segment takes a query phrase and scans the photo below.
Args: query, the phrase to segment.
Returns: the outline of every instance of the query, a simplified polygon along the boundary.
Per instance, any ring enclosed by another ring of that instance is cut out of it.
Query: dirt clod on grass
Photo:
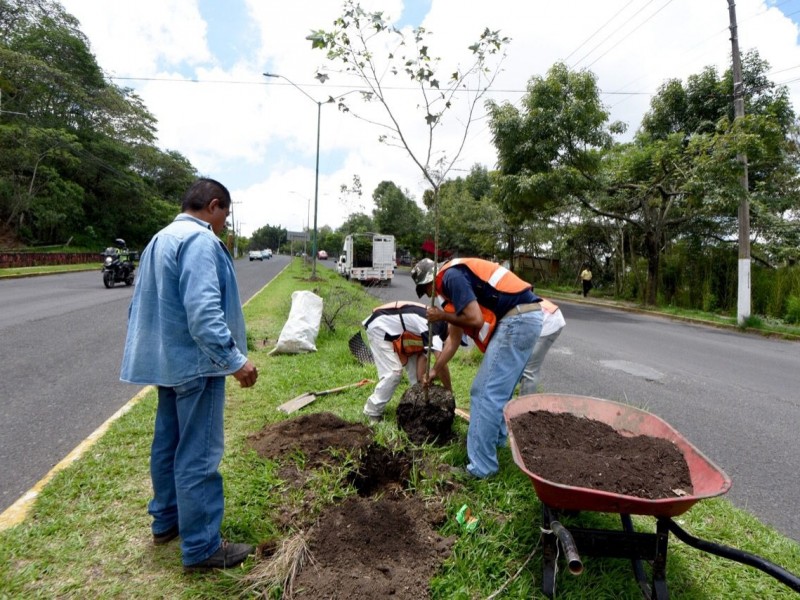
[[[313,468],[332,463],[337,452],[349,452],[356,453],[365,448],[372,442],[372,430],[366,425],[347,421],[329,412],[319,412],[300,415],[268,426],[248,438],[249,444],[261,457],[269,459],[281,459],[296,453],[302,453],[306,460],[306,467]]]
[[[398,405],[397,412],[397,419],[398,425],[414,443],[422,444],[427,442],[446,443],[452,438],[452,426],[455,416],[455,400],[453,394],[439,385],[431,385],[426,388],[421,384],[416,384],[406,389]]]
[[[643,435],[630,437],[624,436],[607,424],[568,413],[554,413],[547,411],[533,411],[517,415],[510,423],[515,442],[527,470],[550,481],[572,486],[594,489],[648,499],[674,498],[678,489],[691,495],[693,489],[688,465],[681,451],[667,439]]]

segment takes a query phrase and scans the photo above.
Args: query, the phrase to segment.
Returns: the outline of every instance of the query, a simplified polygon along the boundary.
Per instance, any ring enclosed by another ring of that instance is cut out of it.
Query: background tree
[[[74,18],[52,0],[0,0],[0,89],[4,106],[0,118],[0,220],[16,237],[33,244],[65,242],[68,238],[89,246],[104,246],[115,237],[123,237],[133,246],[142,245],[179,211],[178,201],[183,190],[197,174],[189,162],[178,153],[164,153],[155,146],[156,121],[135,93],[107,82]]]
[[[403,192],[393,182],[383,181],[375,189],[372,196],[375,206],[373,210],[373,221],[376,232],[394,235],[397,248],[415,251],[419,249],[424,238],[423,225],[423,211],[409,196],[407,191]]]
[[[516,239],[528,218],[568,203],[570,199],[592,193],[600,186],[597,180],[604,151],[613,144],[612,134],[624,131],[624,126],[618,123],[608,124],[608,113],[600,101],[595,75],[587,71],[572,72],[563,63],[555,63],[544,77],[534,77],[529,81],[521,109],[509,103],[498,104],[493,101],[486,102],[490,115],[490,126],[498,155],[498,169],[494,197],[507,223],[507,244],[509,256],[514,254]]]
[[[542,209],[548,211],[568,209],[571,202],[579,202],[588,212],[583,218],[597,219],[598,231],[615,232],[613,236],[605,235],[609,252],[624,253],[626,248],[637,252],[646,259],[647,281],[642,298],[649,304],[657,303],[662,256],[674,241],[692,232],[720,242],[731,234],[741,189],[734,159],[738,151],[753,157],[754,171],[751,193],[764,199],[755,203],[765,214],[791,206],[796,195],[796,153],[788,135],[794,128],[794,117],[783,90],[773,88],[762,75],[768,67],[753,54],[748,54],[746,79],[759,90],[750,95],[752,110],[748,118],[733,125],[730,115],[730,74],[720,78],[711,67],[690,78],[686,86],[671,80],[660,89],[632,142],[614,145],[612,135],[624,129],[618,124],[608,124],[593,74],[586,72],[574,73],[557,63],[544,78],[532,78],[521,110],[509,105],[489,105],[500,168],[497,197],[504,215],[517,215]],[[593,257],[595,263],[624,264],[625,255]],[[610,231],[604,225],[608,218],[618,223]]]
[[[486,168],[476,164],[465,178],[458,177],[444,182],[440,190],[439,199],[439,241],[441,249],[449,254],[494,258],[502,241],[504,224],[502,216],[490,197],[492,186],[490,176]],[[427,194],[424,200],[431,210],[428,214],[426,230],[432,238],[435,229],[435,213],[433,209],[433,194]]]
[[[339,232],[344,236],[355,233],[376,232],[376,227],[371,217],[363,213],[352,213],[337,230]]]
[[[404,149],[433,190],[433,206],[436,213],[439,188],[461,155],[476,108],[493,81],[503,57],[503,47],[510,41],[497,32],[486,28],[476,42],[469,46],[473,62],[465,69],[459,67],[441,68],[441,59],[431,55],[429,43],[432,34],[421,27],[413,28],[409,39],[387,21],[382,12],[366,12],[356,1],[345,0],[341,17],[336,19],[331,30],[317,30],[308,37],[314,48],[325,50],[329,60],[342,66],[346,73],[356,76],[364,87],[360,96],[368,103],[377,102],[383,111],[371,111],[352,108],[340,98],[339,108],[380,128],[379,141]],[[412,121],[403,122],[403,108],[410,106],[407,97],[393,96],[387,81],[397,77],[409,81],[420,89],[417,109]],[[442,126],[444,115],[461,107],[460,118],[464,129],[451,150],[439,141],[437,133]],[[424,122],[425,135],[411,135]],[[498,58],[493,68],[488,68],[491,58]],[[320,73],[319,78],[324,82],[328,77]]]
[[[288,233],[286,229],[279,226],[274,226],[266,225],[255,230],[251,235],[248,246],[248,250],[271,249],[277,250],[285,243],[288,237]]]
[[[344,236],[339,231],[335,231],[328,225],[321,227],[318,233],[318,248],[327,252],[329,258],[338,259],[339,256],[343,247]]]

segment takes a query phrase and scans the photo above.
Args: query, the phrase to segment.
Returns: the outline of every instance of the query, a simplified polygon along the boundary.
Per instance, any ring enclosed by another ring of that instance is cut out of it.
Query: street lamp
[[[308,237],[308,232],[310,221],[310,197],[306,197],[296,191],[292,191],[288,192],[291,194],[295,194],[307,200],[307,217],[305,223],[306,223],[306,227],[304,243],[304,253],[306,250],[305,243]],[[316,205],[315,207],[315,215],[316,213]]]
[[[308,98],[317,105],[317,129],[316,152],[315,181],[314,204],[315,208],[314,213],[314,222],[312,244],[312,279],[316,279],[317,240],[317,222],[318,200],[319,174],[320,142],[321,107],[323,102],[315,99],[292,81],[283,75],[270,73],[262,73],[266,77],[283,79],[301,92]]]

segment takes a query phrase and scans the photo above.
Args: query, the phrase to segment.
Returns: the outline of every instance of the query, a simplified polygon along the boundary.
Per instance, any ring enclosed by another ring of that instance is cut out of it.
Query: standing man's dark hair
[[[187,191],[183,194],[181,209],[183,212],[190,211],[199,211],[206,207],[214,198],[218,199],[221,208],[228,208],[231,203],[231,197],[227,188],[217,181],[209,178],[200,178],[193,183]]]

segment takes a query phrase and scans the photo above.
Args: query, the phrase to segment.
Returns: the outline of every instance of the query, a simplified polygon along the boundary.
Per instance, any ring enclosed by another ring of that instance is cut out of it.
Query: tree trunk
[[[508,257],[510,270],[514,273],[514,263],[513,261],[514,257],[516,240],[513,231],[509,231],[507,239],[508,251]]]
[[[645,234],[645,247],[647,255],[648,269],[645,301],[647,305],[656,305],[659,277],[660,257],[658,240],[658,236],[653,233],[649,232]]]

